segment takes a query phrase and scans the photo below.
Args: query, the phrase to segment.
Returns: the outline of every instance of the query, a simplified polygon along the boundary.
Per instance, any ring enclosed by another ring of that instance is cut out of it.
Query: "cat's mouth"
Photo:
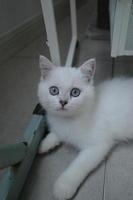
[[[58,111],[67,111],[69,109],[62,107],[61,107],[56,110]]]

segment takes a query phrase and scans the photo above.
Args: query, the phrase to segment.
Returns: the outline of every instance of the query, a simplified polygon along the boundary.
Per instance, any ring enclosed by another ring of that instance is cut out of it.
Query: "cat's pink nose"
[[[62,106],[63,107],[69,102],[65,100],[61,100],[59,101]]]

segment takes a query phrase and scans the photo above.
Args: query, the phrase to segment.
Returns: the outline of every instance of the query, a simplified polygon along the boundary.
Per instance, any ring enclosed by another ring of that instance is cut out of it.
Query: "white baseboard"
[[[42,15],[43,14],[39,14],[26,21],[22,24],[18,26],[12,30],[8,32],[3,35],[0,35],[0,64],[1,64],[12,56],[14,56],[18,51],[22,49],[27,45],[32,42],[35,38],[39,37],[44,31],[45,34],[45,29],[43,20]]]

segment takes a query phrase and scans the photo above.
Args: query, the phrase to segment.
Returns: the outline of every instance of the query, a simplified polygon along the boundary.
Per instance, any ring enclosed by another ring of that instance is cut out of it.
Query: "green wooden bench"
[[[33,114],[28,126],[25,132],[23,137],[23,141],[17,144],[5,145],[0,146],[0,169],[7,168],[7,171],[0,182],[0,200],[17,200],[23,187],[26,179],[35,157],[37,152],[38,146],[41,140],[47,133],[46,118],[46,114],[45,112],[40,105],[41,104],[38,104],[33,112]]]

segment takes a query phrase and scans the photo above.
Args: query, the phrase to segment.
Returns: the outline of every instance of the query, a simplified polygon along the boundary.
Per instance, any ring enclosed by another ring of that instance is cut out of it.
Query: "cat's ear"
[[[88,80],[89,81],[91,81],[94,77],[95,72],[96,68],[96,62],[95,58],[93,58],[88,60],[80,66],[80,69],[83,74]]]
[[[45,57],[41,55],[40,54],[39,61],[39,65],[41,72],[41,78],[44,79],[48,74],[55,66],[54,64]]]

